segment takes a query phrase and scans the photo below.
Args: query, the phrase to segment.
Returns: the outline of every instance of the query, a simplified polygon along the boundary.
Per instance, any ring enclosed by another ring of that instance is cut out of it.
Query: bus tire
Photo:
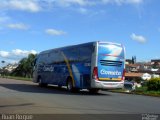
[[[46,87],[47,85],[47,83],[43,83],[42,80],[42,78],[40,76],[38,79],[38,83],[40,87]]]
[[[73,87],[73,83],[71,78],[68,78],[67,83],[67,89],[69,92],[73,92],[74,88]]]
[[[99,92],[99,89],[93,88],[91,89],[89,89],[89,91],[91,94],[95,94]]]

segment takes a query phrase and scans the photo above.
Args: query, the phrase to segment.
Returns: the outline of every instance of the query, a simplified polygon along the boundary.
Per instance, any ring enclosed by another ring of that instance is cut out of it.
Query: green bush
[[[160,91],[160,78],[154,78],[150,80],[147,82],[147,90],[152,91],[150,90],[156,91]]]

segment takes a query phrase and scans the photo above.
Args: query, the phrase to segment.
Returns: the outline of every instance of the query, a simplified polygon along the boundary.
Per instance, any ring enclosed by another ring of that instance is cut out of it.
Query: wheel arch
[[[66,86],[67,84],[67,83],[70,79],[72,81],[73,87],[76,87],[76,82],[72,76],[67,76],[66,79]]]
[[[42,78],[39,74],[37,78],[37,83],[38,83],[40,78]]]

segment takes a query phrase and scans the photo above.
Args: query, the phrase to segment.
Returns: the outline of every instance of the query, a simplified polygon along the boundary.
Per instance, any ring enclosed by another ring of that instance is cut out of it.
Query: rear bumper
[[[124,88],[124,81],[117,82],[103,81],[94,80],[94,84],[92,84],[93,89],[94,88],[103,89],[120,89]]]

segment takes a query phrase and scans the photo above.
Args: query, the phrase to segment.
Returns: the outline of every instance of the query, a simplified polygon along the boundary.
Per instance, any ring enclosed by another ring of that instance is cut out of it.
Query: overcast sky
[[[138,61],[148,61],[151,59],[156,59],[160,58],[160,13],[160,0],[1,0],[0,3],[0,61],[4,60],[8,63],[11,62],[15,62],[31,53],[38,53],[41,51],[48,49],[71,45],[93,41],[107,41],[112,42],[121,43],[125,46],[126,50],[126,58],[131,58],[132,56],[136,56]]]

